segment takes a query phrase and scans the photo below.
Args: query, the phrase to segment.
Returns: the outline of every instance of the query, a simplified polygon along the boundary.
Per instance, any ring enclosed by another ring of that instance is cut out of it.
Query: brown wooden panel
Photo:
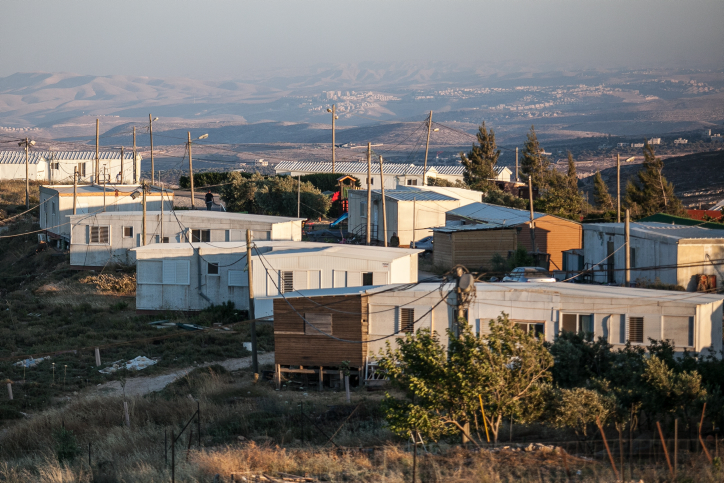
[[[582,248],[582,229],[581,225],[572,221],[550,216],[545,216],[535,220],[536,226],[535,230],[536,242],[536,246],[540,252],[549,253],[551,262],[550,267],[551,270],[558,270],[562,269],[562,261],[563,257],[562,252],[566,250]],[[518,243],[529,251],[533,250],[530,233],[530,229],[527,224],[521,225],[522,229],[518,234]]]
[[[483,268],[490,268],[491,260],[496,253],[506,258],[508,252],[515,249],[517,245],[516,228],[497,230],[462,231],[450,233],[436,233],[434,241],[434,255],[435,265],[450,269],[454,265],[461,264],[472,270]]]
[[[307,331],[309,335],[304,334],[305,324],[300,315],[307,313],[332,314],[332,335],[338,338],[355,341],[367,341],[367,297],[359,294],[354,295],[288,298],[285,302],[284,298],[274,299],[275,355],[275,363],[285,365],[319,366],[326,365],[339,365],[344,361],[350,361],[352,366],[360,366],[364,364],[367,347],[367,343],[356,343],[344,342],[321,334],[313,329]],[[298,332],[292,335],[288,332]]]

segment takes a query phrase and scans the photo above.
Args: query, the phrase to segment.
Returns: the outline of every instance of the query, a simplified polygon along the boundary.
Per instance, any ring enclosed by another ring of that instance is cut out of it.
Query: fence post
[[[698,430],[698,438],[700,442],[704,452],[706,455],[710,464],[712,463],[712,458],[705,444],[703,438],[702,440],[701,432],[704,420],[705,413],[706,407],[706,403],[704,403],[702,411],[701,419]]]
[[[198,441],[198,446],[200,450],[201,448],[201,435],[200,414],[200,403],[201,402],[197,401],[197,429],[198,437],[197,435]]]
[[[665,455],[668,467],[671,474],[674,475],[674,470],[673,470],[666,445],[665,439],[664,439],[662,430],[661,429],[660,424],[657,420],[656,424],[661,441],[663,450]]]
[[[89,442],[88,445],[88,461],[89,467],[91,467],[92,469],[91,456],[91,442]]]
[[[300,414],[301,434],[301,440],[303,444],[305,441],[304,422],[303,401],[300,401]]]
[[[165,466],[168,467],[168,453],[167,434],[167,430],[164,430],[164,452],[165,462]]]
[[[674,422],[674,465],[674,477],[675,479],[677,475],[678,463],[678,418],[676,418]]]
[[[11,400],[13,400],[13,394],[12,387],[12,383],[8,382],[7,384],[7,388],[10,401]]]
[[[602,426],[599,418],[597,416],[596,423],[601,433],[604,445],[608,455],[611,464],[616,477],[616,480],[620,480],[619,473],[617,469],[606,439],[605,433]]]
[[[95,358],[96,366],[101,366],[101,361],[99,348],[97,346],[95,349]]]
[[[175,483],[175,437],[173,429],[171,432],[171,483]]]

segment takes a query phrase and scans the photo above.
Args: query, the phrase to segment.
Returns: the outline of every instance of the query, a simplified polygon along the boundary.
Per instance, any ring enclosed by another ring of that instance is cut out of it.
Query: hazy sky
[[[657,67],[724,68],[724,2],[720,0],[499,0],[458,1],[448,0],[366,0],[362,1],[290,0],[221,1],[147,0],[106,1],[102,0],[3,0],[0,10],[0,76],[29,71],[67,72],[98,75],[121,74],[157,77],[179,76],[210,79],[243,78],[267,69],[308,67],[320,63],[337,63],[421,61],[487,62],[559,67]]]

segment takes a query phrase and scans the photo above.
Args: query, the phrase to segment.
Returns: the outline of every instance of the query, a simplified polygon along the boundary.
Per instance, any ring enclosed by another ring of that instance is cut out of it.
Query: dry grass
[[[120,274],[107,274],[91,275],[78,280],[83,284],[92,284],[102,293],[113,293],[127,295],[135,295],[136,289],[136,273],[122,273]]]

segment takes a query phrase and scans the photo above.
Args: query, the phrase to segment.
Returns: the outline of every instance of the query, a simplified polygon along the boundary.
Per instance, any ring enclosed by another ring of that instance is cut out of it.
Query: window
[[[109,244],[109,226],[89,226],[89,238],[91,244]]]
[[[306,313],[304,315],[305,320],[304,335],[316,335],[320,336],[324,334],[332,335],[333,325],[332,314]]]
[[[207,273],[210,275],[218,275],[219,273],[219,268],[218,263],[208,262],[207,265]]]
[[[281,271],[281,293],[287,293],[294,291],[294,271]]]
[[[133,238],[134,235],[133,226],[124,226],[123,229],[123,237],[126,238]]]
[[[533,334],[536,339],[545,340],[545,327],[544,323],[532,322],[517,322],[516,324],[522,329],[524,333],[529,334]]]
[[[191,229],[192,234],[191,241],[194,242],[210,242],[210,230]]]
[[[636,250],[635,248],[631,248],[630,251],[630,268],[635,268],[636,266]]]
[[[190,262],[187,260],[163,260],[163,284],[170,285],[190,285]]]
[[[51,164],[51,169],[58,170],[60,169],[59,164],[59,162],[54,162],[52,163]]]
[[[664,339],[671,340],[677,348],[680,347],[694,347],[694,317],[680,316],[667,316],[664,317]]]
[[[410,186],[417,186],[417,179],[408,179],[407,181],[407,185]]]
[[[400,308],[400,327],[402,332],[410,334],[414,332],[414,309],[406,308]]]
[[[162,243],[169,243],[169,237],[163,237],[162,239]]]
[[[577,333],[581,332],[594,334],[594,328],[593,315],[589,314],[562,314],[561,321],[560,331],[574,332]]]
[[[78,163],[77,168],[77,170],[78,176],[82,177],[86,177],[86,163]]]
[[[628,336],[628,340],[632,343],[643,343],[644,341],[643,331],[644,325],[644,317],[629,317]]]
[[[363,272],[362,275],[362,285],[365,286],[369,286],[373,285],[373,272]]]
[[[360,217],[363,218],[367,218],[367,202],[365,201],[361,201],[360,204]]]
[[[374,185],[374,179],[373,176],[370,180],[370,185]]]

